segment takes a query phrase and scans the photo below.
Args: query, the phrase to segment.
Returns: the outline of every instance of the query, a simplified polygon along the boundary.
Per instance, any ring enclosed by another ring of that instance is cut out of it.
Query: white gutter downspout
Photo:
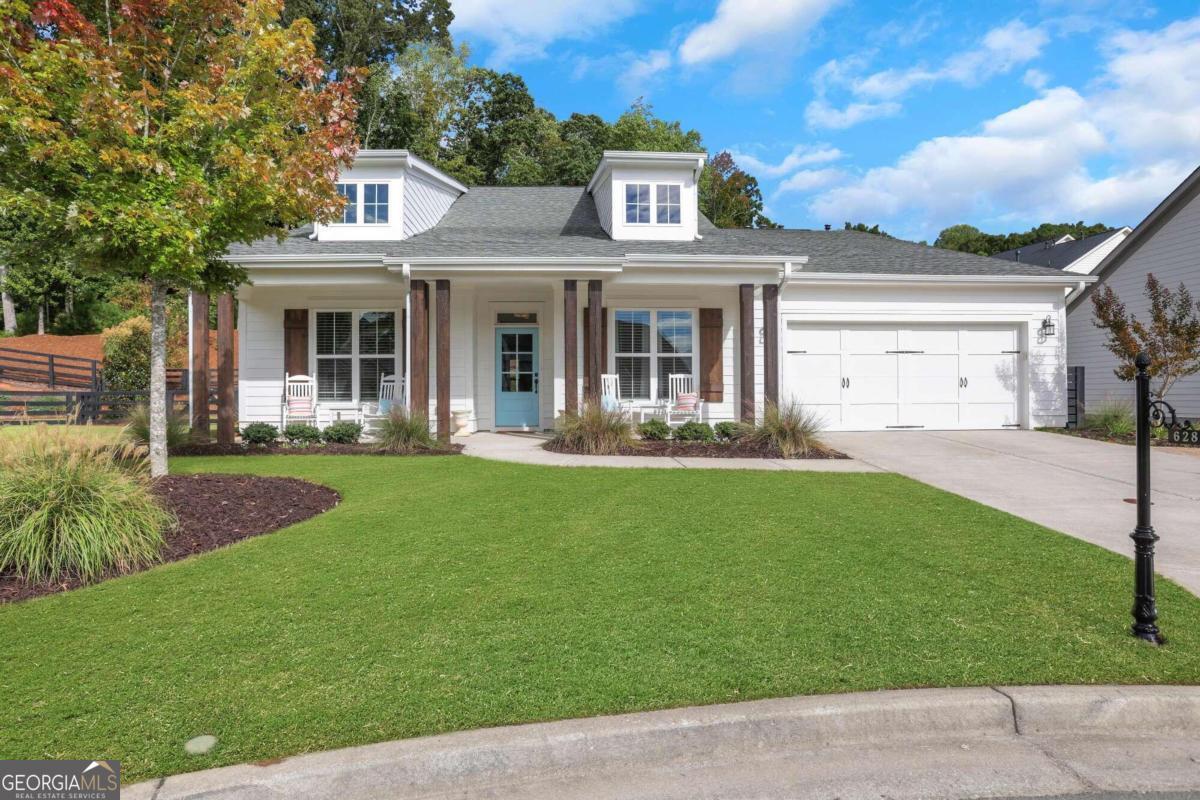
[[[409,263],[405,262],[400,269],[403,278],[404,298],[404,388],[402,402],[406,410],[410,411],[412,407],[409,401],[411,382],[411,296],[410,287],[411,267]]]
[[[1076,282],[1075,288],[1068,293],[1064,301],[1064,309],[1069,305],[1073,297],[1074,297],[1084,289],[1087,284],[1082,281]]]

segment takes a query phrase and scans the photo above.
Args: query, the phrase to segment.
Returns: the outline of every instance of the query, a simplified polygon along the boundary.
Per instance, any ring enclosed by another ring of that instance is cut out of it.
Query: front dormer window
[[[640,184],[632,183],[626,185],[626,222],[632,224],[649,224],[651,219],[650,198],[650,184]]]
[[[670,183],[655,184],[645,183],[626,183],[625,188],[625,220],[627,224],[646,224],[677,225],[681,224],[681,185]]]
[[[389,223],[389,186],[385,183],[336,183],[337,193],[347,200],[342,213],[341,224],[346,225],[364,224],[369,225],[381,225]]]

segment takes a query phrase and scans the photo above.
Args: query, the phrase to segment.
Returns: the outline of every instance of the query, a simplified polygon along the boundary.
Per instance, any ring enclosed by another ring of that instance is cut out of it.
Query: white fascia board
[[[609,174],[614,166],[679,165],[691,166],[697,178],[707,159],[707,152],[664,152],[642,151],[616,151],[606,150],[586,187],[587,192],[591,194],[596,186]]]
[[[246,255],[242,256],[228,255],[221,257],[222,261],[242,265],[253,265],[256,269],[265,268],[319,268],[329,266],[345,267],[350,266],[383,266],[385,262],[385,254],[292,254]]]
[[[634,267],[651,266],[657,268],[677,267],[682,268],[726,268],[744,266],[760,267],[766,265],[775,265],[782,271],[784,263],[807,264],[808,256],[792,256],[722,255],[716,254],[710,255],[626,254],[624,263],[626,267]]]
[[[406,149],[374,149],[370,150],[359,150],[355,157],[355,163],[360,161],[367,162],[377,161],[388,162],[395,162],[415,172],[419,173],[461,193],[468,193],[468,188],[432,165],[428,162],[414,155]]]
[[[944,275],[868,273],[816,273],[799,271],[792,274],[788,283],[882,283],[887,284],[906,283],[959,284],[999,284],[1054,285],[1068,287],[1074,286],[1079,283],[1092,283],[1098,279],[1094,276],[1082,276],[1071,274],[1070,277],[1053,275],[1041,276],[1019,275]]]

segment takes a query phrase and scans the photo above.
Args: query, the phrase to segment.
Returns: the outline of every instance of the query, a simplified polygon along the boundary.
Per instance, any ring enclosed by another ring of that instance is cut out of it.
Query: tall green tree
[[[152,337],[150,462],[153,475],[166,473],[165,370],[168,292],[196,287],[228,289],[245,278],[241,271],[221,259],[232,242],[249,242],[312,219],[329,220],[342,208],[331,177],[351,163],[354,154],[355,76],[331,83],[312,46],[313,26],[304,20],[280,26],[280,0],[132,0],[111,7],[98,26],[69,0],[0,0],[0,215],[44,217],[39,246],[92,268],[149,282]]]
[[[286,26],[299,19],[308,19],[314,25],[314,42],[317,54],[334,77],[341,76],[352,70],[392,62],[411,44],[420,43],[453,48],[449,28],[454,17],[449,0],[285,0],[281,21]]]
[[[861,232],[879,235],[885,238],[894,238],[876,224],[869,226],[861,222],[853,224],[847,220],[844,224],[844,230],[849,231]]]
[[[965,224],[954,225],[942,230],[934,243],[936,247],[987,256],[1048,241],[1054,241],[1068,234],[1077,239],[1107,231],[1109,227],[1103,224],[1088,224],[1082,221],[1072,223],[1043,223],[1027,231],[1002,234],[991,234],[983,232],[973,226]]]
[[[698,188],[700,210],[719,228],[781,228],[763,214],[763,198],[756,179],[737,166],[731,154],[725,150],[710,159],[701,175]]]

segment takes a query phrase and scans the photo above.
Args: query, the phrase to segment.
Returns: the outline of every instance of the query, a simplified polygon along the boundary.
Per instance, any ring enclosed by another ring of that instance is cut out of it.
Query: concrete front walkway
[[[463,445],[465,454],[487,459],[551,466],[577,466],[663,468],[781,470],[819,472],[880,472],[880,468],[852,459],[807,459],[781,460],[746,458],[717,458],[569,455],[546,451],[541,447],[550,437],[539,433],[501,433],[481,432],[453,440]]]
[[[885,470],[897,472],[1132,557],[1133,546],[1129,536],[1136,522],[1136,507],[1125,500],[1135,497],[1135,452],[1132,446],[1094,441],[1056,433],[1016,430],[1008,431],[829,433],[824,437],[831,446]],[[1156,570],[1200,595],[1200,458],[1180,450],[1152,448],[1152,522],[1161,539],[1157,547]]]
[[[131,786],[121,793],[128,800],[215,800],[453,798],[680,800],[695,798],[894,798],[1041,797],[1084,793],[1200,790],[1200,687],[983,687],[979,688],[907,690],[768,700],[487,729],[398,741],[197,772]]]

